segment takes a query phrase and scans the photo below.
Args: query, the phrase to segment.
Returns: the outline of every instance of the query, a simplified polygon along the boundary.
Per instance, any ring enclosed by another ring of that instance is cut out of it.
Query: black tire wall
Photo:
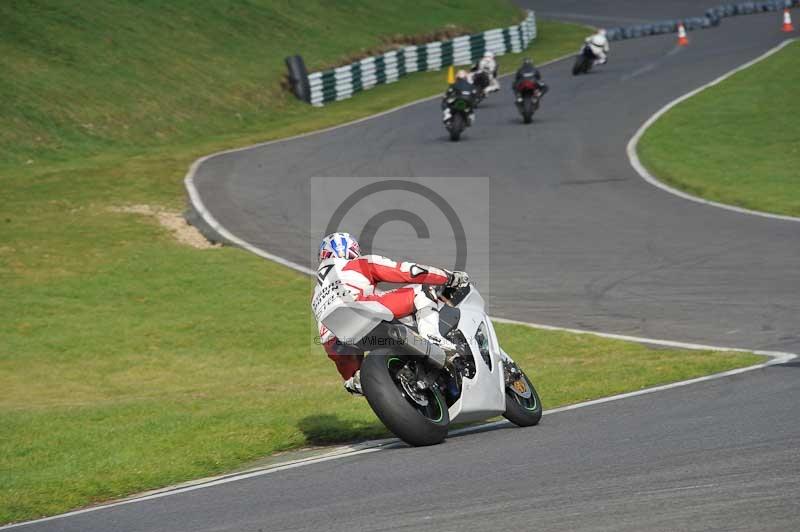
[[[292,91],[298,99],[310,103],[311,98],[311,94],[307,70],[303,60],[300,55],[286,57],[285,61],[288,70],[290,83]]]

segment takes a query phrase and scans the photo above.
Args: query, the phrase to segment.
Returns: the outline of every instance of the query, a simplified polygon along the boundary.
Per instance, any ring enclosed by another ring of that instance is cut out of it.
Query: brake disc
[[[423,407],[428,406],[429,402],[427,398],[420,390],[415,381],[411,381],[407,376],[400,374],[399,379],[400,383],[407,395],[417,404]]]

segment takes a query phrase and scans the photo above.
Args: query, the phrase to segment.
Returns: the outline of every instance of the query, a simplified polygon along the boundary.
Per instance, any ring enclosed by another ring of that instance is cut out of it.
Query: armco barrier
[[[707,9],[703,17],[693,17],[680,20],[667,20],[644,25],[611,28],[607,30],[609,40],[613,41],[669,33],[675,33],[679,22],[683,22],[686,30],[690,31],[718,26],[723,18],[741,15],[746,15],[777,11],[785,8],[800,7],[800,0],[767,0],[758,2],[744,2],[736,4],[726,4]]]
[[[394,82],[405,75],[413,72],[439,70],[450,65],[463,65],[475,62],[488,50],[499,56],[511,52],[522,52],[537,35],[535,12],[529,11],[527,17],[520,24],[507,28],[490,30],[478,34],[459,37],[452,40],[435,42],[417,46],[410,46],[365,59],[345,66],[325,71],[308,74],[308,85],[310,89],[310,103],[319,107],[325,103],[349,98],[357,92],[369,89],[377,85]]]

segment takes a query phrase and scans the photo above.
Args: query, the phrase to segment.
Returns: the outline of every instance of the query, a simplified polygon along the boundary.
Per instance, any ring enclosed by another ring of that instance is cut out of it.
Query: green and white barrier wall
[[[382,84],[391,83],[409,73],[438,70],[451,65],[463,65],[475,62],[488,50],[498,55],[523,51],[537,35],[536,19],[533,11],[529,11],[527,17],[519,25],[486,31],[478,34],[459,37],[452,40],[428,43],[423,45],[405,47],[334,69],[307,74],[307,85],[303,79],[292,79],[293,85],[307,88],[302,96],[295,91],[298,96],[312,104],[318,106],[352,97],[356,93]]]

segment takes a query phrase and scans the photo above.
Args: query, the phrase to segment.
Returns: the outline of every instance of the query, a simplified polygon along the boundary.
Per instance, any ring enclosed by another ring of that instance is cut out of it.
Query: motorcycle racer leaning
[[[528,57],[524,59],[523,63],[517,71],[516,70],[514,81],[511,88],[519,102],[521,100],[518,89],[518,85],[520,81],[527,80],[529,79],[537,82],[542,95],[546,94],[550,88],[542,81],[541,73],[535,66],[531,58]]]
[[[607,55],[610,49],[607,37],[607,33],[605,29],[600,29],[598,32],[585,39],[585,42],[589,47],[595,57],[595,64],[605,64],[607,61]]]
[[[451,118],[452,114],[450,105],[455,97],[460,96],[470,103],[468,118],[469,125],[473,125],[475,116],[473,103],[476,97],[476,90],[474,86],[470,81],[467,72],[463,70],[459,70],[455,77],[455,82],[449,86],[445,94],[441,103],[441,107],[443,112],[443,122],[447,122]]]
[[[490,82],[486,90],[487,93],[498,91],[501,88],[497,79],[498,67],[495,55],[491,52],[487,51],[484,55],[471,69],[472,72],[483,71],[489,75]]]
[[[377,302],[385,306],[397,318],[415,315],[419,334],[446,351],[454,351],[457,347],[439,334],[439,311],[436,296],[422,285],[444,285],[450,287],[465,286],[470,280],[465,272],[454,272],[409,262],[398,263],[388,258],[376,255],[362,256],[358,242],[348,233],[337,232],[324,237],[319,249],[320,271],[330,266],[336,269],[337,276],[320,275],[314,292],[314,298],[326,288],[326,278],[338,277],[357,301]],[[360,371],[363,354],[359,349],[341,342],[320,322],[318,326],[320,340],[328,356],[335,364],[343,379],[345,389],[354,394],[361,394]],[[379,282],[396,283],[411,283],[398,289],[384,291],[377,288]]]

